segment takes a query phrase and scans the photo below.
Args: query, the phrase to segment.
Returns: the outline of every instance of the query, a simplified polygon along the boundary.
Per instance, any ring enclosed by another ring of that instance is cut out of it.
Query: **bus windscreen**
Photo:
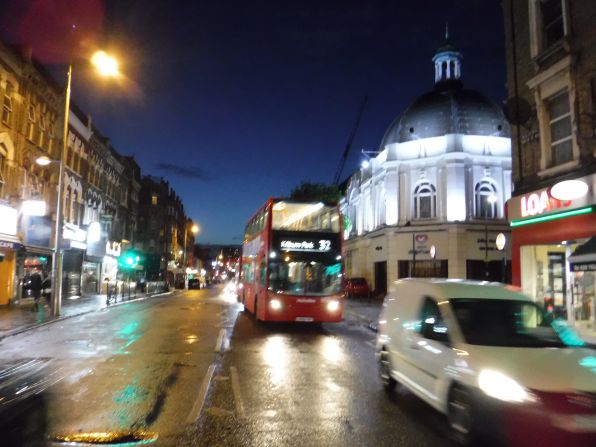
[[[338,233],[340,228],[339,213],[336,207],[324,205],[322,202],[316,203],[295,203],[287,201],[279,201],[274,204],[272,208],[272,230],[278,230],[308,232],[325,232]]]

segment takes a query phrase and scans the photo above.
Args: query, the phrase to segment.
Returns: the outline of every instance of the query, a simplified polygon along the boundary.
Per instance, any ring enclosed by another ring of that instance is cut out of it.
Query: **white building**
[[[377,154],[348,180],[348,185],[340,206],[345,217],[346,271],[348,277],[366,277],[379,292],[385,292],[388,282],[400,277],[421,276],[502,280],[507,277],[509,244],[501,251],[496,248],[497,235],[503,232],[508,243],[509,227],[504,212],[504,204],[511,195],[511,154],[510,129],[499,107],[476,91],[464,89],[461,79],[462,69],[462,55],[447,41],[434,55],[435,89],[420,96],[391,123],[384,136]]]

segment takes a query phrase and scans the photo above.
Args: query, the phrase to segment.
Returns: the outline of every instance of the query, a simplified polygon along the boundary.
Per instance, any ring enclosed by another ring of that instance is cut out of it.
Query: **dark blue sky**
[[[359,166],[361,149],[376,150],[388,125],[414,98],[433,87],[432,55],[444,41],[445,22],[449,23],[450,38],[463,54],[463,79],[466,87],[479,90],[498,103],[506,97],[502,9],[499,0],[287,1],[183,1],[107,0],[102,32],[104,43],[122,55],[122,68],[131,82],[125,87],[99,83],[74,71],[73,100],[93,116],[94,123],[122,154],[134,154],[144,173],[167,178],[183,200],[187,214],[201,225],[200,243],[240,243],[247,218],[270,196],[285,196],[302,181],[331,182],[335,173],[364,94],[370,97],[342,175],[343,179]],[[164,164],[190,169],[194,177],[184,176],[163,168]]]

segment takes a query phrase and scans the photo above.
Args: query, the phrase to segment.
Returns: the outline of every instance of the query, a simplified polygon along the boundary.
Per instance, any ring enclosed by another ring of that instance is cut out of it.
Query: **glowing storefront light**
[[[11,235],[16,235],[17,231],[17,222],[18,214],[17,210],[11,207],[4,205],[0,205],[0,233]]]
[[[91,243],[98,242],[101,238],[101,226],[99,222],[93,222],[89,224],[89,225],[87,233],[87,243]]]
[[[27,200],[22,203],[21,211],[24,215],[31,216],[44,216],[46,213],[46,205],[45,201],[41,200]]]
[[[557,183],[551,188],[550,195],[554,198],[560,200],[574,200],[585,196],[588,192],[589,187],[584,181],[580,180],[568,180]]]
[[[534,217],[526,219],[512,220],[510,225],[513,227],[523,226],[524,225],[553,220],[579,215],[588,214],[593,212],[594,208],[591,206],[582,208],[543,216]]]

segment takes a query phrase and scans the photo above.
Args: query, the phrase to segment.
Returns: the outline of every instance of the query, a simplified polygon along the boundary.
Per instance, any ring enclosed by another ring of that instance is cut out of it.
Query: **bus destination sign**
[[[280,249],[283,251],[315,252],[330,252],[332,245],[331,240],[326,239],[314,240],[307,240],[285,239],[280,240]]]

